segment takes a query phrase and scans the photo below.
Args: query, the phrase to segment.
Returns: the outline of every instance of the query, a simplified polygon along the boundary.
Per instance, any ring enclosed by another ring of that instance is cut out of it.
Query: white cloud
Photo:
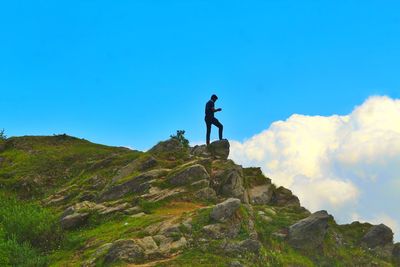
[[[237,162],[246,166],[261,166],[265,174],[270,177],[275,183],[292,189],[299,197],[303,205],[313,211],[320,209],[327,209],[343,222],[350,221],[355,213],[367,218],[371,214],[380,214],[388,222],[397,227],[400,221],[400,211],[397,205],[400,201],[400,101],[382,96],[375,96],[368,99],[346,116],[309,116],[294,114],[285,121],[274,122],[268,129],[243,142],[231,141],[231,158]]]

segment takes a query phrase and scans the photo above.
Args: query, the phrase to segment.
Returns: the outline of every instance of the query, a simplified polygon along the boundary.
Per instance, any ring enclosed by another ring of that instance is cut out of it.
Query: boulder
[[[159,143],[152,148],[148,151],[150,154],[154,155],[159,158],[171,160],[175,160],[178,158],[187,158],[189,155],[189,150],[183,146],[183,144],[178,141],[178,140],[174,138],[170,138],[170,139]]]
[[[226,160],[228,158],[230,150],[230,145],[228,141],[229,140],[224,139],[224,140],[215,141],[208,145],[207,148],[208,151],[211,155],[213,157],[216,159],[222,159]]]
[[[222,222],[226,221],[234,215],[239,208],[241,203],[240,199],[230,198],[225,201],[216,205],[213,209],[210,215],[211,219],[215,221]]]
[[[211,157],[211,153],[208,150],[206,145],[196,145],[195,147],[191,148],[191,149],[190,153],[195,156],[206,158],[207,158]]]
[[[137,244],[134,240],[129,239],[127,240],[119,240],[113,243],[111,247],[105,257],[105,263],[109,264],[111,263],[118,262],[122,261],[123,262],[138,264],[139,263],[143,263],[145,260],[145,252],[143,248]]]
[[[177,172],[177,173],[172,174],[166,179],[170,182],[169,183],[175,186],[189,185],[190,184],[197,181],[204,180],[209,180],[209,175],[203,165],[195,164]]]
[[[311,250],[316,249],[321,247],[326,234],[328,229],[328,221],[334,217],[330,216],[326,211],[319,211],[302,220],[289,227],[288,237],[288,241],[291,246],[298,249],[305,250]]]
[[[248,190],[249,200],[251,204],[262,205],[269,204],[272,198],[273,194],[273,186],[270,184],[265,184],[267,185],[263,185],[255,186],[253,187]]]
[[[100,201],[106,201],[118,199],[128,194],[142,194],[146,192],[150,189],[151,185],[151,181],[165,175],[169,172],[169,169],[155,169],[157,170],[152,170],[135,177],[121,184],[112,186],[102,193],[100,197]]]
[[[400,243],[395,243],[397,244],[394,244],[392,252],[392,256],[393,260],[396,264],[400,265]]]
[[[213,188],[205,188],[201,189],[195,193],[195,197],[200,200],[206,201],[210,201],[212,202],[217,200],[217,196],[215,190],[211,189]]]
[[[281,186],[275,190],[274,191],[271,200],[271,204],[279,206],[295,206],[300,207],[300,202],[297,196],[293,195],[291,191],[288,189]]]
[[[217,194],[227,197],[238,198],[245,202],[245,190],[243,185],[244,183],[242,170],[241,166],[235,165],[232,160],[224,161],[218,160],[213,162],[212,177],[212,187],[216,190]]]
[[[258,254],[262,246],[260,242],[258,240],[248,239],[247,240],[241,241],[239,244],[242,250],[246,252],[255,253],[253,254]]]
[[[393,233],[391,229],[387,226],[383,224],[379,224],[381,225],[376,225],[372,227],[371,228],[363,237],[361,241],[364,244],[369,248],[383,247],[389,244],[393,244]]]
[[[60,220],[61,226],[62,228],[66,230],[75,229],[85,224],[87,221],[89,217],[89,213],[73,213],[75,214],[71,214],[64,217]]]

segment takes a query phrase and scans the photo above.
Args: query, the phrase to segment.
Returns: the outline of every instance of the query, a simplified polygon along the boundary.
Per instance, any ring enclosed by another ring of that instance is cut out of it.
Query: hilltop
[[[400,243],[393,244],[393,231],[387,226],[356,222],[344,225],[337,224],[333,216],[324,211],[312,213],[302,206],[294,191],[273,184],[273,179],[264,176],[259,167],[244,168],[229,159],[229,142],[225,140],[212,143],[209,147],[203,146],[188,147],[177,139],[172,138],[157,144],[147,152],[136,151],[121,147],[110,147],[65,135],[13,137],[0,141],[0,200],[4,203],[0,211],[0,265],[16,266],[237,266],[400,266]]]

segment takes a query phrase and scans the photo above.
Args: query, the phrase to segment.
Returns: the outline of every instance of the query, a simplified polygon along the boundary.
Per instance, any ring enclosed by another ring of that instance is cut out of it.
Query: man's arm
[[[217,112],[222,111],[222,109],[220,108],[217,109],[213,108],[212,109],[214,113]]]

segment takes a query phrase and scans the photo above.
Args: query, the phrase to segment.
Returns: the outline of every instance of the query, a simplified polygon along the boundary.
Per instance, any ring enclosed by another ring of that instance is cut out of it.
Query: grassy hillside
[[[242,168],[230,160],[213,158],[199,147],[191,150],[174,141],[162,142],[146,153],[123,148],[100,145],[65,135],[51,136],[29,136],[8,138],[0,146],[0,266],[7,266],[342,266],[396,266],[394,259],[384,250],[371,250],[361,245],[362,238],[373,225],[356,223],[338,226],[332,217],[328,223],[329,228],[317,250],[305,250],[293,247],[287,239],[287,232],[291,225],[310,216],[310,212],[298,204],[298,199],[287,190],[276,186],[256,168]],[[240,207],[228,218],[217,223],[211,215],[219,204],[229,198],[241,199]],[[252,200],[252,196],[261,190],[271,193]]]

